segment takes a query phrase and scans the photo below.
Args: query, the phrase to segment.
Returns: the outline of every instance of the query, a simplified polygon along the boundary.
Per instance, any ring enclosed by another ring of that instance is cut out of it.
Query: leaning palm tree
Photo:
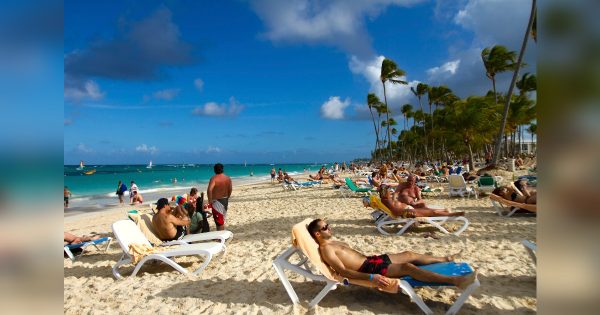
[[[510,107],[510,103],[514,87],[518,77],[519,72],[522,62],[526,48],[529,36],[530,35],[534,19],[536,15],[536,0],[532,0],[532,6],[528,24],[525,33],[521,48],[519,54],[518,59],[514,68],[513,78],[512,78],[507,95],[505,104],[500,128],[496,139],[495,148],[492,164],[496,164],[498,160],[501,143],[505,127],[508,114]]]
[[[421,98],[428,93],[429,89],[428,85],[424,83],[419,83],[416,88],[412,87],[411,88],[412,93],[417,97],[419,104],[420,109],[423,113],[423,105],[421,101]],[[423,136],[426,137],[427,132],[424,124],[423,127]],[[425,156],[428,156],[428,152],[427,145],[425,147]],[[413,119],[413,123],[414,125],[414,121]]]
[[[434,111],[432,111],[432,105],[436,105],[436,110],[439,105],[444,104],[446,98],[447,98],[451,95],[453,95],[451,90],[447,87],[442,85],[437,87],[429,87],[428,92],[429,107],[431,118],[431,129],[433,134],[434,122]],[[435,155],[435,138],[432,137],[432,154]]]
[[[515,62],[516,54],[514,51],[510,51],[505,47],[501,45],[497,45],[490,48],[486,48],[481,52],[481,56],[484,66],[486,70],[486,76],[492,81],[492,85],[496,103],[498,102],[497,97],[495,76],[499,73],[515,69]]]
[[[405,76],[405,70],[399,69],[395,62],[390,59],[385,58],[382,63],[380,77],[382,83],[384,95],[384,101],[387,108],[388,109],[386,113],[389,122],[389,109],[387,99],[385,82],[389,81],[393,84],[409,84],[405,81],[400,79],[400,78]],[[391,145],[390,128],[388,123],[387,130],[388,148],[389,152],[391,156]]]
[[[375,121],[375,118],[373,113],[373,109],[377,110],[377,108],[381,102],[380,101],[377,96],[373,93],[369,93],[367,97],[367,103],[371,117],[373,122],[376,139],[374,153],[375,151],[376,154],[379,147],[379,130],[378,125]],[[375,158],[377,158],[376,155]]]

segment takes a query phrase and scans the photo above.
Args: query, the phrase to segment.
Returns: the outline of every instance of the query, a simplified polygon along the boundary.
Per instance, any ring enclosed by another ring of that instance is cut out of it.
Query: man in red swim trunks
[[[389,278],[397,278],[408,275],[417,280],[425,282],[444,283],[451,284],[463,289],[473,282],[476,276],[475,272],[465,276],[446,276],[422,269],[417,266],[427,264],[453,261],[455,255],[444,257],[437,257],[419,254],[407,251],[401,253],[377,255],[368,257],[353,249],[347,244],[343,242],[332,240],[331,226],[321,219],[316,219],[307,226],[309,233],[318,243],[321,256],[325,262],[344,278],[375,281],[381,289],[389,285]]]
[[[212,207],[213,218],[217,227],[217,230],[224,230],[225,226],[225,220],[228,207],[228,200],[232,192],[232,182],[230,178],[224,174],[224,167],[220,162],[214,165],[215,175],[210,179],[207,191],[208,200]]]

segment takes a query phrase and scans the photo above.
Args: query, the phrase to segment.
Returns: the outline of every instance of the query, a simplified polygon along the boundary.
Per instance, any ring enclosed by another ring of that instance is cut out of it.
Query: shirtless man
[[[232,182],[230,178],[223,173],[224,166],[220,163],[214,165],[215,175],[210,179],[207,191],[208,202],[212,205],[213,218],[217,227],[217,230],[225,230],[225,219],[228,207],[228,200],[232,192]]]
[[[316,219],[307,226],[309,232],[319,245],[319,249],[322,259],[339,274],[343,277],[352,279],[369,280],[377,283],[380,288],[384,288],[390,284],[390,278],[397,278],[408,275],[417,280],[425,282],[446,283],[464,289],[476,279],[476,272],[463,276],[446,276],[422,269],[417,266],[427,264],[454,261],[456,254],[445,257],[438,257],[419,254],[407,251],[401,253],[377,255],[368,257],[353,249],[346,243],[332,239],[331,226],[321,219]]]
[[[421,208],[407,209],[408,204],[399,201],[399,191],[392,193],[387,185],[381,185],[379,189],[378,189],[382,203],[396,216],[409,217],[425,217],[448,216],[463,216],[465,212],[452,212],[448,209],[434,209],[428,208],[423,204]]]
[[[183,219],[178,218],[173,214],[167,198],[160,198],[157,202],[157,212],[152,219],[152,223],[157,233],[157,235],[161,240],[166,241],[178,240],[185,236],[186,227],[188,230],[191,222],[187,216]]]
[[[407,178],[406,182],[399,185],[396,190],[398,193],[398,200],[403,203],[411,206],[415,208],[426,208],[424,200],[422,199],[421,192],[420,188],[416,184],[416,177],[411,173]]]

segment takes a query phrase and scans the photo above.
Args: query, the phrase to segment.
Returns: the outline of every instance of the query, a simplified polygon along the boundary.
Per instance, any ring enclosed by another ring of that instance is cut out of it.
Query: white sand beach
[[[384,236],[377,231],[370,215],[372,209],[363,207],[360,198],[342,198],[338,192],[329,185],[296,191],[284,191],[279,184],[266,183],[235,187],[229,206],[227,229],[234,233],[234,238],[228,243],[226,256],[216,256],[199,276],[186,276],[163,264],[146,264],[137,276],[118,280],[113,277],[111,268],[121,256],[121,249],[115,241],[106,253],[92,249],[74,262],[64,258],[64,313],[69,314],[154,313],[159,314],[290,314],[390,314],[395,313],[420,314],[421,310],[404,294],[389,294],[357,286],[340,287],[326,296],[314,310],[307,309],[307,304],[321,289],[323,285],[288,272],[290,279],[302,302],[294,308],[272,265],[272,260],[291,245],[291,227],[306,218],[325,218],[332,224],[334,236],[366,254],[408,251],[444,256],[463,250],[459,261],[466,261],[477,270],[481,285],[462,307],[461,314],[537,313],[535,265],[521,244],[522,240],[536,241],[536,216],[518,215],[507,218],[497,216],[487,196],[472,198],[450,198],[444,193],[426,197],[429,203],[464,211],[470,222],[469,227],[459,236],[436,234],[440,239],[424,238],[425,234],[436,230],[424,225],[411,229],[402,236]],[[94,233],[110,236],[112,222],[126,218],[126,213],[131,207],[116,207],[108,210],[65,216],[64,230],[78,235]],[[416,290],[436,314],[443,313],[451,306],[460,291],[453,288],[437,289],[423,288]],[[202,262],[198,257],[182,257],[175,260],[191,270]],[[124,275],[132,271],[133,265],[122,267]],[[211,231],[215,226],[211,218]]]

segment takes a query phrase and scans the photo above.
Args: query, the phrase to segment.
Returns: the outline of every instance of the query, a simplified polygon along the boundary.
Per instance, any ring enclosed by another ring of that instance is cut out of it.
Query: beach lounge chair
[[[158,251],[147,255],[139,261],[132,272],[131,276],[135,276],[142,266],[147,262],[153,260],[163,261],[181,273],[188,274],[187,270],[170,258],[172,257],[196,255],[200,256],[204,256],[204,262],[191,274],[198,275],[208,264],[214,255],[224,250],[224,246],[220,243],[214,242],[201,243],[178,245],[174,248],[166,248],[162,251]],[[133,258],[130,252],[130,245],[134,244],[151,247],[152,245],[132,220],[121,220],[112,224],[113,233],[122,249],[123,253],[121,257],[113,267],[112,271],[115,278],[122,279],[123,277],[118,270],[120,266],[132,263]]]
[[[396,217],[382,202],[379,197],[375,195],[371,195],[369,198],[371,207],[381,212],[381,213],[375,220],[376,227],[379,232],[385,235],[401,235],[411,226],[417,222],[428,223],[435,227],[445,234],[453,234],[457,236],[461,234],[468,226],[469,222],[467,218],[463,216],[455,217],[450,217],[446,216],[442,217],[424,217],[410,218]],[[457,222],[462,220],[463,224],[459,229],[452,233],[451,233],[440,224],[447,222]],[[399,226],[399,230],[393,234],[392,234],[383,229],[391,226]]]
[[[157,246],[184,245],[198,242],[211,241],[219,241],[223,246],[225,252],[226,248],[225,242],[233,237],[233,233],[227,230],[217,231],[213,231],[202,233],[190,234],[186,235],[180,240],[163,242],[157,235],[152,223],[152,217],[148,214],[140,214],[128,212],[128,216],[137,226],[152,245]]]
[[[348,177],[346,177],[345,180],[346,186],[340,187],[339,191],[344,198],[354,194],[361,195],[370,195],[374,190],[374,188],[368,187],[357,187],[355,183]]]
[[[372,288],[376,287],[376,283],[365,280],[344,279],[323,262],[318,249],[318,245],[310,235],[305,227],[313,220],[308,218],[294,226],[292,230],[292,246],[284,251],[274,260],[273,265],[281,281],[294,304],[299,303],[299,298],[285,273],[285,268],[314,281],[320,281],[325,283],[325,287],[309,302],[309,307],[313,308],[332,290],[336,289],[338,285],[346,285],[353,284]],[[430,287],[449,286],[444,284],[426,283],[420,282],[408,277],[403,277],[399,279],[392,279],[390,286],[381,290],[390,293],[396,293],[400,290],[409,296],[425,314],[433,314],[433,312],[415,291],[414,287]],[[419,267],[446,275],[465,275],[474,271],[467,263],[440,263]],[[477,278],[472,284],[468,286],[445,314],[456,314],[475,289],[481,285]],[[315,267],[320,274],[314,273],[310,268],[309,263]],[[295,255],[298,259],[292,259]]]
[[[509,200],[505,199],[502,197],[494,194],[490,194],[490,199],[492,204],[499,216],[510,217],[518,211],[523,210],[527,211],[531,213],[537,213],[537,204],[527,204],[519,203]]]
[[[73,244],[64,245],[64,251],[71,260],[75,261],[76,257],[80,256],[84,253],[86,248],[90,246],[94,246],[98,250],[102,250],[106,251],[109,247],[111,245],[112,239],[111,237],[104,237],[96,240]],[[106,246],[102,249],[99,248],[98,245],[106,242]],[[76,255],[78,249],[82,250]]]
[[[522,243],[530,256],[534,263],[537,263],[537,245],[534,243],[527,240],[523,240]]]
[[[488,176],[480,176],[477,182],[477,186],[478,194],[481,193],[492,193],[494,189],[498,187],[498,185],[494,177]]]
[[[459,175],[448,175],[449,191],[449,195],[450,197],[454,196],[458,196],[463,197],[465,196],[470,197],[472,193],[477,199],[477,194],[473,187],[468,187],[463,176]]]

